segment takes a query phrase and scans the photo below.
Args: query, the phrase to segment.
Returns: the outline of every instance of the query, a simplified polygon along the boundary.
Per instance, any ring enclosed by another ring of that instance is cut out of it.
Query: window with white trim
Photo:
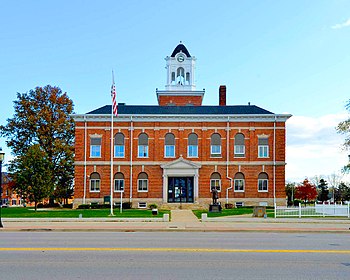
[[[193,133],[190,133],[188,137],[188,149],[187,153],[188,157],[198,157],[198,138],[197,134]]]
[[[221,157],[221,138],[220,134],[216,133],[215,133],[211,136],[211,140],[210,153],[211,157]]]
[[[93,173],[91,173],[90,178],[90,192],[100,192],[100,181],[101,181],[99,173],[95,172]]]
[[[100,137],[91,137],[90,140],[90,157],[97,157],[95,158],[101,157],[101,146],[102,138]]]
[[[172,158],[175,157],[175,138],[174,134],[170,133],[167,133],[165,137],[164,155],[164,157],[168,158]]]
[[[268,138],[264,138],[259,138],[258,141],[258,157],[261,158],[268,158],[269,156],[269,151]]]
[[[245,189],[245,178],[243,173],[239,172],[238,171],[235,175],[234,180],[234,191],[237,192],[243,192],[245,191],[244,187]]]
[[[123,173],[119,172],[114,175],[114,192],[123,192],[124,190],[124,177]]]
[[[258,191],[261,192],[267,192],[268,190],[268,175],[264,172],[263,172],[259,174],[258,179]]]
[[[145,133],[141,133],[138,138],[138,157],[141,158],[148,158],[148,135]]]
[[[148,175],[144,172],[143,172],[138,175],[138,192],[148,192]]]
[[[245,157],[245,144],[244,135],[241,133],[237,133],[234,138],[234,157]]]
[[[210,191],[213,191],[211,190],[216,189],[219,193],[221,190],[221,177],[219,173],[215,172],[213,173],[212,174],[210,180]]]
[[[114,157],[118,158],[122,158],[125,157],[125,151],[124,138],[124,134],[122,133],[117,133],[114,138]]]

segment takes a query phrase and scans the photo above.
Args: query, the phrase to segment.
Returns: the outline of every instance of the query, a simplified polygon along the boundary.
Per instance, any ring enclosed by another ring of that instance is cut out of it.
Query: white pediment
[[[171,162],[164,164],[161,165],[161,168],[166,169],[178,169],[176,170],[183,169],[197,169],[201,168],[201,164],[195,163],[191,161],[187,160],[180,156],[179,158]]]

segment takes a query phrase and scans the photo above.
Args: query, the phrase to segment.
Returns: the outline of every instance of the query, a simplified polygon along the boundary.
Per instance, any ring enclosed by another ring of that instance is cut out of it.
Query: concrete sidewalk
[[[350,234],[350,219],[289,219],[259,218],[236,216],[217,218],[210,218],[204,222],[200,221],[191,210],[171,210],[171,221],[165,223],[162,217],[142,221],[138,219],[127,219],[121,220],[116,218],[94,219],[29,219],[3,219],[4,228],[0,229],[0,231],[122,231],[126,232],[139,231],[174,231],[229,232],[253,231],[274,232],[329,232],[346,233]]]

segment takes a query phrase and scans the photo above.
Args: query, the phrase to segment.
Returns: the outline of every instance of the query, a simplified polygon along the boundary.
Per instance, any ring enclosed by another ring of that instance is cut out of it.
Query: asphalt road
[[[350,279],[350,234],[323,234],[267,233],[261,232],[247,233],[161,232],[0,232],[0,279],[159,279]]]

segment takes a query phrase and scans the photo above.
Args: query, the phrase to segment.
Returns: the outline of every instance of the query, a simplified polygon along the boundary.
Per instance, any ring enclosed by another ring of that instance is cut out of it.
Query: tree
[[[0,126],[0,134],[8,139],[6,142],[15,156],[15,160],[10,163],[9,169],[15,170],[15,172],[20,172],[22,166],[19,161],[33,154],[33,151],[29,152],[29,149],[34,149],[33,146],[40,147],[40,151],[45,154],[43,156],[49,163],[46,167],[51,174],[49,185],[52,186],[49,196],[53,194],[53,190],[60,190],[59,193],[72,188],[74,170],[73,163],[74,148],[73,144],[74,138],[74,123],[72,117],[70,116],[73,112],[73,103],[66,93],[62,93],[61,88],[48,85],[44,87],[38,87],[26,93],[17,93],[17,99],[14,103],[14,108],[15,112],[13,118],[7,120],[6,126]],[[21,186],[16,184],[19,191],[21,191]]]
[[[314,185],[307,180],[309,179],[305,179],[302,184],[300,184],[296,187],[295,198],[303,200],[305,204],[308,202],[315,200],[317,196],[317,191],[315,185]]]
[[[350,118],[348,118],[348,119],[341,122],[340,122],[336,128],[337,132],[341,134],[345,135],[345,138],[343,146],[345,150],[349,150],[350,148]],[[343,169],[344,172],[349,172],[350,170],[350,161]],[[348,100],[346,106],[346,108],[349,112],[350,110],[350,100]]]
[[[328,200],[329,199],[329,195],[328,184],[324,179],[320,179],[319,184],[317,187],[318,189],[318,194],[317,199],[320,201],[324,202]]]
[[[341,177],[340,173],[335,173],[335,172],[333,173],[327,177],[329,184],[330,195],[328,196],[333,200],[331,201],[335,202],[335,191],[336,187],[340,185],[342,176]]]
[[[297,184],[293,183],[287,183],[285,187],[285,190],[287,198],[287,203],[288,205],[292,205],[294,200],[295,194],[294,196],[295,190],[295,185]]]
[[[342,202],[349,201],[350,199],[350,187],[345,184],[346,183],[341,182],[337,188],[335,190],[335,195],[334,193],[335,199],[335,201]]]
[[[31,202],[35,202],[35,212],[37,209],[37,204],[47,197],[52,192],[53,186],[53,173],[51,169],[50,170],[51,163],[47,157],[47,154],[41,149],[40,145],[36,144],[30,147],[29,147],[26,153],[19,156],[13,160],[10,166],[10,171],[13,175],[15,183],[15,187],[20,195]]]

